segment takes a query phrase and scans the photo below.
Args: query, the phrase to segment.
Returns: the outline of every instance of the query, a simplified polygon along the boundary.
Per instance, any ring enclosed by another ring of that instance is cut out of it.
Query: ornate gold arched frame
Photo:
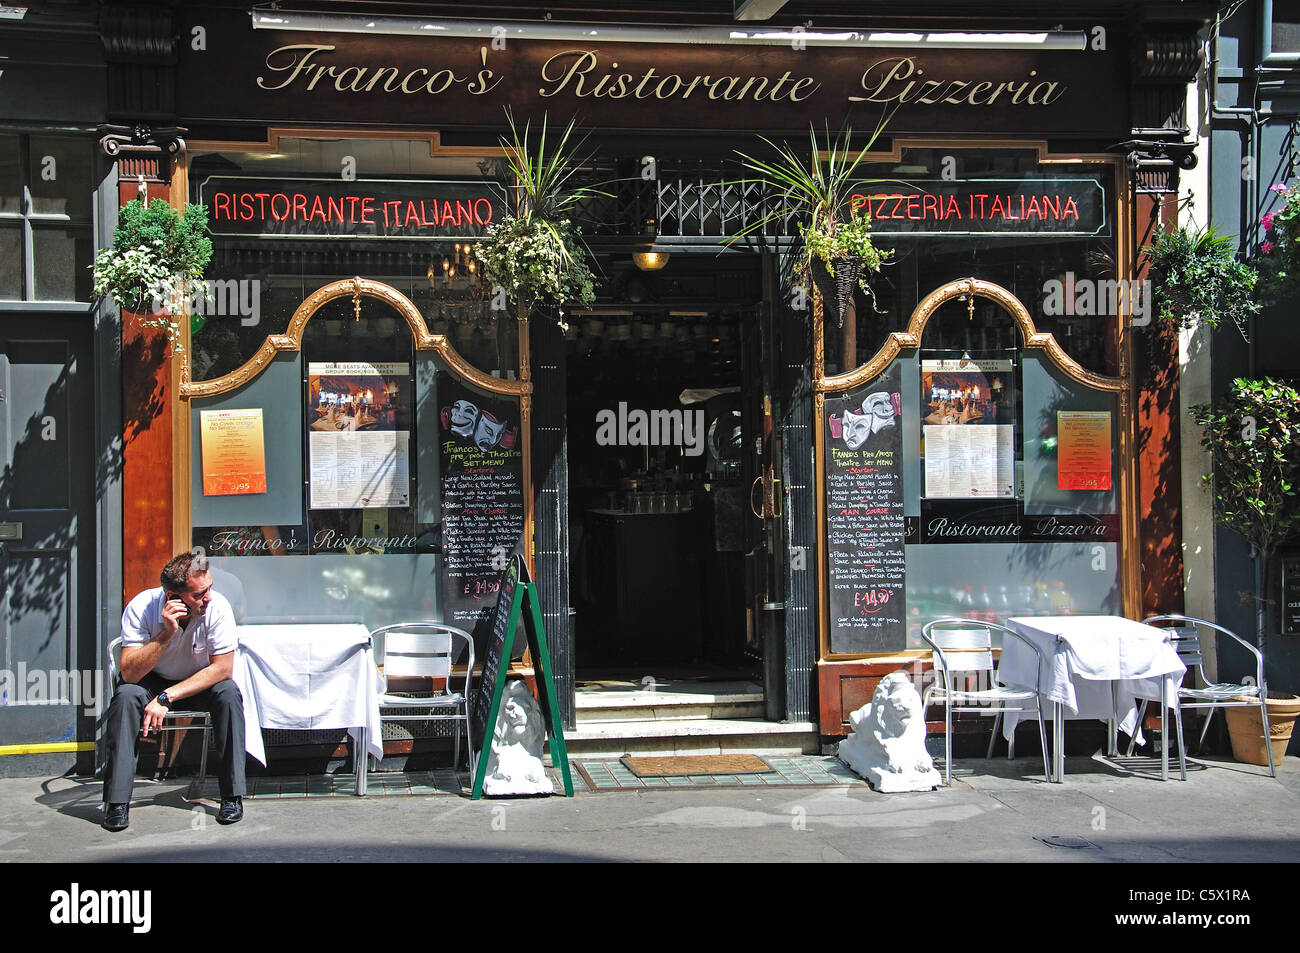
[[[1028,310],[1009,290],[995,283],[971,277],[950,282],[929,293],[912,312],[905,331],[891,333],[882,347],[868,362],[848,372],[830,376],[823,375],[823,313],[820,295],[814,295],[814,436],[817,521],[819,540],[826,539],[826,509],[824,473],[825,394],[840,394],[871,382],[905,349],[919,349],[927,323],[942,305],[955,299],[988,298],[1007,312],[1018,329],[1024,350],[1041,350],[1063,375],[1087,387],[1116,394],[1119,401],[1119,502],[1121,526],[1120,571],[1122,606],[1126,616],[1138,610],[1140,597],[1137,555],[1136,471],[1130,389],[1126,376],[1113,377],[1092,373],[1072,359],[1050,333],[1038,331]],[[829,569],[824,545],[818,545],[819,600],[818,605],[820,657],[829,658]],[[867,658],[871,656],[836,655],[837,659]],[[1121,358],[1121,371],[1127,375],[1128,361]],[[1121,337],[1121,355],[1127,344]]]
[[[531,477],[531,386],[528,313],[521,307],[517,310],[519,367],[517,381],[504,380],[479,370],[458,353],[445,335],[431,334],[419,309],[401,292],[387,284],[358,276],[328,283],[307,297],[296,309],[284,333],[268,335],[254,355],[239,368],[219,378],[193,383],[189,378],[188,347],[188,321],[181,322],[184,349],[178,360],[178,391],[182,409],[173,432],[177,443],[177,457],[185,470],[173,483],[176,528],[180,539],[189,541],[192,531],[189,500],[191,447],[190,443],[189,400],[219,395],[242,387],[263,372],[280,352],[300,352],[307,322],[326,304],[340,298],[351,298],[359,315],[361,298],[370,297],[386,303],[401,316],[410,330],[416,351],[433,351],[453,373],[475,386],[492,393],[520,398],[523,471],[525,550],[531,560],[531,539],[533,520]]]

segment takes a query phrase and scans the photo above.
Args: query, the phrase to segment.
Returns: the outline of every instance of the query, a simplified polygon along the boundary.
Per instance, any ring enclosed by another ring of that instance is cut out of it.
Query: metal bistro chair
[[[1204,708],[1209,710],[1200,737],[1203,746],[1214,711],[1219,708],[1259,706],[1271,775],[1277,777],[1271,744],[1267,740],[1270,736],[1266,699],[1267,695],[1262,654],[1256,647],[1226,628],[1202,619],[1175,614],[1151,616],[1143,624],[1152,625],[1168,622],[1168,639],[1188,669],[1197,671],[1202,687],[1180,687],[1174,697],[1166,701],[1174,709],[1179,751],[1181,780],[1186,780],[1186,749],[1183,729],[1182,712],[1184,708]],[[1205,677],[1199,629],[1201,625],[1228,636],[1253,654],[1256,664],[1256,684],[1211,682]],[[1167,753],[1166,710],[1161,711],[1161,741]],[[1144,717],[1147,703],[1144,699],[1138,712],[1138,725]],[[1134,745],[1131,739],[1128,751],[1132,755]]]
[[[469,703],[474,662],[474,647],[472,637],[461,629],[435,622],[413,622],[388,625],[371,631],[372,644],[377,636],[383,636],[383,668],[385,687],[379,701],[382,721],[450,721],[462,723],[466,741],[468,768],[474,769],[473,747],[469,726]],[[432,691],[413,693],[390,691],[388,684],[390,678],[430,678],[441,682],[441,689],[436,683]],[[454,690],[455,674],[452,663],[463,654],[464,679],[459,691]],[[460,739],[461,729],[453,724],[454,746],[453,769],[459,765]],[[422,713],[392,714],[383,712],[385,708],[422,709]]]
[[[160,733],[192,730],[202,730],[202,741],[199,774],[190,789],[202,792],[206,777],[206,770],[209,744],[212,731],[211,715],[207,710],[170,709],[164,717],[164,726],[159,729]],[[108,648],[108,664],[109,684],[116,690],[119,681],[121,649],[123,640],[120,636],[111,642]],[[162,751],[165,767],[160,777],[165,777],[175,754],[170,751],[170,745],[165,745]],[[186,718],[187,724],[166,724]]]
[[[932,659],[938,679],[926,692],[924,705],[942,701],[945,709],[945,784],[951,784],[951,721],[953,711],[997,715],[986,756],[991,758],[1003,712],[1035,712],[1037,716],[1045,777],[1051,781],[1041,700],[1037,689],[1015,689],[997,684],[992,654],[992,631],[1000,632],[1018,640],[1034,653],[1041,673],[1042,654],[1033,643],[1014,631],[999,624],[962,618],[949,618],[932,621],[923,626],[921,636],[932,652]],[[988,671],[991,688],[972,691],[956,688],[955,676]],[[1014,758],[1014,733],[1009,745],[1008,757]]]

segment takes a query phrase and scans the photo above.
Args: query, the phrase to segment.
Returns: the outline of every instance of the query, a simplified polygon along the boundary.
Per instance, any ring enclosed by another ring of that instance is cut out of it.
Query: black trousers
[[[137,683],[120,683],[115,692],[104,720],[106,754],[104,803],[127,803],[131,799],[144,709],[150,700],[175,682],[149,672]],[[234,681],[227,678],[202,693],[182,700],[175,706],[184,710],[204,710],[210,713],[220,761],[219,783],[222,798],[246,795],[245,768],[245,729],[242,696]]]

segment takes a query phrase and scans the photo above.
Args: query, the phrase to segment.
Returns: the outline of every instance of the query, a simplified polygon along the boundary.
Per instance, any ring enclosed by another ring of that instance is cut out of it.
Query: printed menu
[[[200,412],[200,438],[202,469],[202,491],[204,496],[255,494],[267,492],[267,481],[262,408],[230,410],[204,410]]]

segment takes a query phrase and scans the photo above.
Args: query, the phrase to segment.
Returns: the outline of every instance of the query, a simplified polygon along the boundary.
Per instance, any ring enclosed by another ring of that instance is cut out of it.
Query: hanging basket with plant
[[[166,313],[183,299],[188,283],[200,280],[211,258],[212,246],[207,230],[207,209],[201,205],[187,204],[182,215],[164,201],[136,199],[121,207],[112,245],[98,253],[93,264],[94,294],[98,297],[108,296],[125,312],[152,316],[139,318],[141,326],[165,328],[173,349],[179,349],[179,325]]]
[[[534,141],[529,122],[520,130],[507,110],[510,138],[502,140],[507,167],[516,184],[517,208],[488,229],[473,251],[487,283],[503,288],[509,300],[520,304],[530,313],[539,302],[554,302],[562,321],[564,305],[574,302],[589,304],[595,300],[595,277],[578,227],[573,220],[581,203],[606,194],[595,187],[578,184],[582,139],[572,142],[576,126],[572,120],[558,137],[549,138],[546,116]]]
[[[1153,280],[1152,287],[1158,320],[1180,330],[1193,327],[1199,322],[1215,329],[1225,320],[1233,323],[1245,338],[1250,319],[1261,309],[1254,296],[1258,275],[1252,266],[1238,259],[1231,236],[1219,234],[1213,226],[1190,229],[1184,226],[1172,231],[1158,231],[1144,252]]]
[[[860,287],[875,305],[868,279],[893,252],[877,249],[870,234],[870,216],[864,212],[854,213],[849,206],[852,194],[864,184],[856,177],[859,166],[882,132],[888,117],[884,117],[859,151],[851,149],[853,130],[847,126],[834,139],[827,128],[824,146],[819,140],[815,128],[810,126],[810,147],[807,161],[800,150],[759,137],[776,155],[768,160],[738,152],[744,167],[765,190],[776,208],[731,239],[731,243],[760,231],[770,224],[794,214],[804,250],[795,265],[796,276],[815,283],[837,326],[841,326],[856,287]]]

